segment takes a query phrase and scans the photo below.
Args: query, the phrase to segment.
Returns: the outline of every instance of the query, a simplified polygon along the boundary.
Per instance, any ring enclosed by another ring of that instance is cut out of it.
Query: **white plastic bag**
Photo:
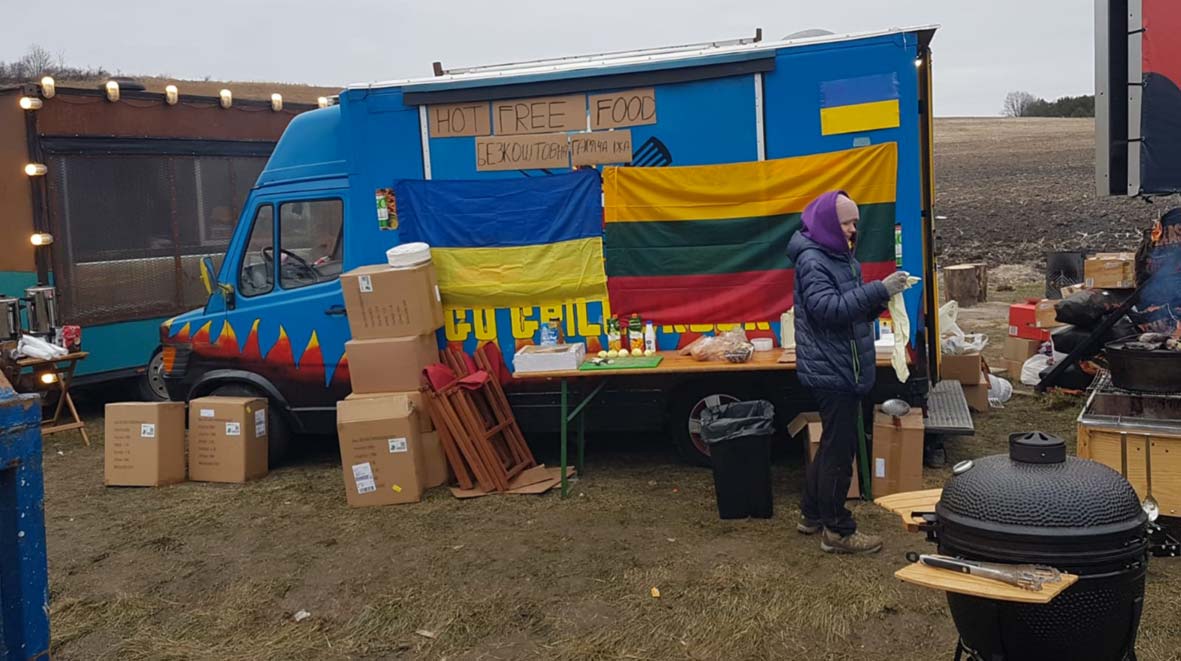
[[[951,300],[939,308],[939,323],[940,333],[942,337],[955,336],[963,336],[963,332],[957,324],[958,310],[958,301]]]
[[[956,336],[944,336],[942,343],[942,349],[944,354],[951,355],[960,355],[976,353],[981,353],[988,344],[989,340],[988,336],[984,334],[964,334],[962,333]]]
[[[68,351],[34,336],[23,335],[18,344],[17,351],[21,354],[26,356],[43,360],[51,360],[63,357],[68,354]]]
[[[1025,361],[1021,371],[1021,383],[1025,385],[1036,386],[1040,383],[1041,379],[1040,375],[1051,363],[1051,357],[1044,354],[1036,354]]]
[[[1009,401],[1013,394],[1013,386],[1009,381],[1003,378],[991,374],[988,376],[990,385],[988,397],[991,406],[995,408],[1003,408],[1003,404]]]

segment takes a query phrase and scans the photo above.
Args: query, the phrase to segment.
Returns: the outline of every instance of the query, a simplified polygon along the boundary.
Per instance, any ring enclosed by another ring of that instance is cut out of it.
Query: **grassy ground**
[[[437,489],[418,505],[350,510],[344,502],[338,457],[331,445],[308,451],[295,463],[249,485],[229,486],[190,483],[157,489],[103,488],[101,427],[92,421],[96,444],[88,450],[68,434],[48,437],[46,467],[54,658],[59,660],[478,659],[947,659],[956,637],[942,594],[903,584],[891,577],[909,551],[931,550],[919,535],[905,533],[895,517],[868,503],[854,509],[862,528],[886,536],[886,549],[876,556],[852,559],[829,556],[794,530],[802,472],[795,446],[775,466],[776,516],[770,521],[727,522],[716,519],[711,473],[679,464],[659,439],[601,438],[591,446],[587,476],[575,484],[572,498],[509,496],[460,501]],[[1036,428],[1072,439],[1079,399],[1019,396],[1003,409],[977,418],[978,435],[949,443],[949,461],[1002,452],[1009,433]],[[1176,659],[1181,639],[1175,616],[1181,607],[1181,561],[1160,560],[1151,565],[1146,613],[1140,633],[1140,659]],[[926,472],[927,486],[940,486],[950,474],[947,469]],[[555,443],[536,438],[544,457]],[[292,615],[302,609],[312,616],[297,624]]]

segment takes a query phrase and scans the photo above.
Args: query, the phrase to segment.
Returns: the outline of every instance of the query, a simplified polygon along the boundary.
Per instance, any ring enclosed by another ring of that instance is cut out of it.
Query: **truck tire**
[[[268,402],[268,467],[273,470],[282,464],[288,452],[291,440],[290,428],[283,413],[276,408],[272,402]],[[266,398],[266,395],[259,390],[248,385],[235,383],[218,386],[209,394],[214,396],[237,397],[257,397]]]
[[[719,384],[701,380],[688,383],[675,392],[669,401],[668,421],[669,427],[668,431],[678,455],[687,463],[705,467],[711,466],[708,448],[699,435],[701,411],[709,406],[761,398],[754,387],[741,384]]]
[[[162,402],[170,399],[163,380],[163,353],[161,349],[157,349],[153,354],[147,366],[145,373],[136,379],[138,394],[141,401],[150,402]]]

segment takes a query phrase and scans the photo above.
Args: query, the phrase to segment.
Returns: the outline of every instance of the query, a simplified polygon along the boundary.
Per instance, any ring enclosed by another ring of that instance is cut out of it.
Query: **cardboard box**
[[[990,409],[988,399],[990,384],[987,376],[981,373],[979,379],[975,385],[968,385],[962,381],[963,389],[969,408],[973,411],[980,413],[987,413]],[[1020,374],[1019,370],[1016,374]]]
[[[1006,337],[1003,352],[1003,359],[1011,361],[1015,361],[1023,363],[1030,357],[1036,354],[1042,346],[1043,341],[1012,337]]]
[[[379,397],[347,399],[337,403],[337,426],[346,498],[351,507],[360,507],[420,502],[425,487],[426,465],[417,412],[409,398],[398,395]]]
[[[410,399],[419,415],[420,431],[424,434],[435,430],[432,418],[430,414],[430,398],[420,391],[405,391],[403,392],[361,393],[351,393],[344,399],[348,400],[394,396],[402,396]]]
[[[805,431],[804,444],[804,451],[805,466],[811,462],[820,445],[823,428],[819,412],[805,412],[796,416],[788,426],[789,435],[793,438]],[[853,477],[847,495],[847,499],[860,499],[860,480],[858,467],[855,459],[853,467]]]
[[[1058,301],[1047,299],[1043,299],[1035,305],[1035,315],[1036,319],[1035,326],[1039,328],[1053,328],[1064,325],[1056,319],[1057,311],[1055,306]]]
[[[361,394],[417,391],[422,381],[422,372],[425,367],[439,362],[439,346],[434,332],[424,335],[362,340],[351,340],[345,343],[345,352],[348,358],[349,371],[353,392]]]
[[[979,379],[983,369],[981,356],[978,352],[960,355],[942,355],[940,365],[940,377],[945,380],[955,380],[965,384],[976,383]]]
[[[923,459],[924,427],[923,412],[919,409],[913,409],[905,416],[896,419],[879,411],[875,411],[873,432],[872,481],[872,493],[875,498],[897,493],[919,490],[923,488]]]
[[[429,432],[421,434],[423,454],[424,478],[424,487],[428,489],[444,485],[448,483],[450,475],[448,462],[437,432]]]
[[[1130,289],[1135,287],[1135,253],[1099,253],[1086,259],[1084,266],[1084,284],[1089,288]]]
[[[1037,327],[1037,300],[1031,300],[1025,303],[1009,305],[1009,336],[1025,339],[1047,341],[1050,336],[1049,330]]]
[[[523,347],[516,352],[513,363],[514,371],[522,373],[537,372],[567,371],[578,370],[586,357],[586,347],[584,343],[574,343],[548,346],[528,345]]]
[[[1086,289],[1086,285],[1082,283],[1067,286],[1060,288],[1060,293],[1063,299],[1067,299],[1077,293]]]
[[[341,275],[340,279],[352,338],[356,340],[425,335],[435,331],[445,325],[440,294],[433,265],[427,263],[414,267],[398,269],[383,265],[361,267]]]
[[[189,403],[189,478],[193,481],[240,483],[266,476],[268,472],[268,413],[267,400],[263,398],[210,396],[194,399]]]
[[[105,411],[104,483],[109,486],[157,486],[185,481],[185,404],[177,402],[143,403],[138,402],[106,404]]]
[[[1001,365],[1008,375],[1008,380],[1019,383],[1024,363],[1024,361],[1015,361],[1006,358],[1001,360]]]

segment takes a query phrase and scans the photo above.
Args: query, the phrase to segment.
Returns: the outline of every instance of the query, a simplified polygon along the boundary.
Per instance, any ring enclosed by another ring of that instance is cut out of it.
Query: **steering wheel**
[[[292,267],[297,267],[308,274],[314,283],[319,281],[319,274],[305,259],[287,249],[280,248],[280,253],[288,257],[291,261]],[[265,261],[269,263],[274,261],[273,254],[274,250],[272,246],[266,246],[259,251]],[[281,266],[286,266],[289,264],[285,263]]]

